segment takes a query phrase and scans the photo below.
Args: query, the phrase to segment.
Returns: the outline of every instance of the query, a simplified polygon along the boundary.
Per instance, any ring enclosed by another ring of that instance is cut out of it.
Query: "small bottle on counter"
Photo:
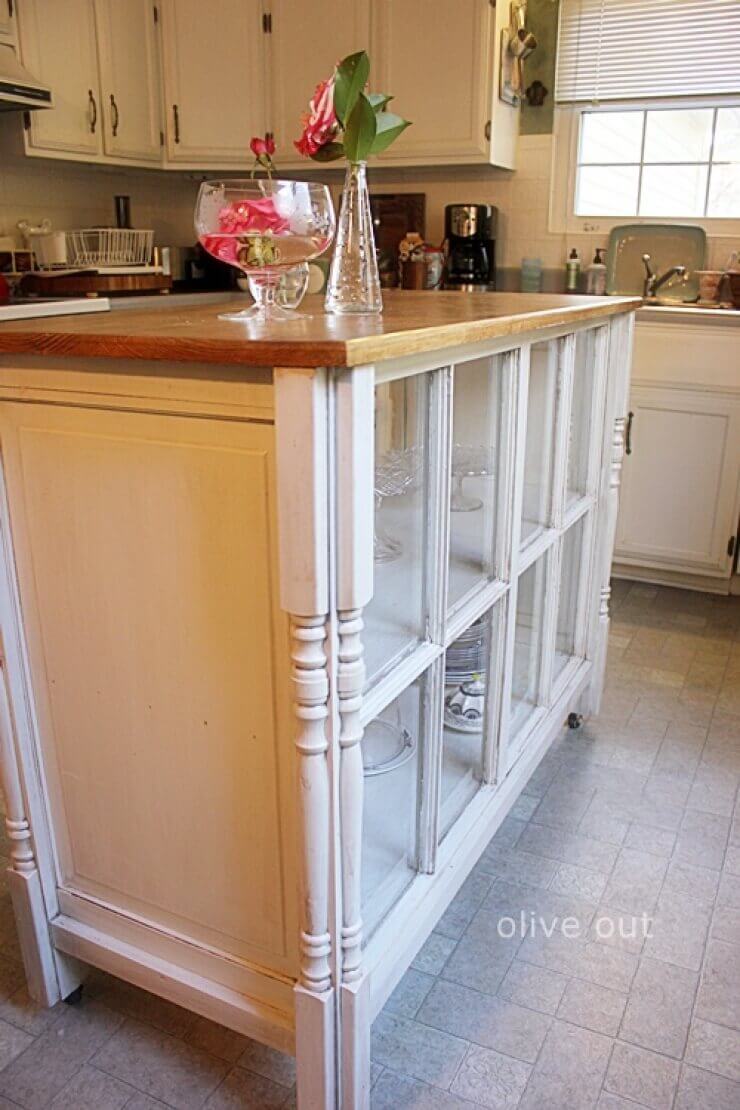
[[[601,296],[605,295],[606,289],[606,266],[603,260],[603,256],[605,252],[605,248],[596,248],[594,258],[592,262],[587,268],[585,272],[585,292],[589,295]]]
[[[566,292],[577,292],[578,289],[581,265],[579,256],[576,248],[572,248],[569,256],[566,262]]]

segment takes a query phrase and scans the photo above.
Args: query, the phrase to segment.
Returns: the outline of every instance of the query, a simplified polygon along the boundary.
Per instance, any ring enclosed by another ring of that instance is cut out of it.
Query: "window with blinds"
[[[740,0],[561,0],[555,99],[562,103],[578,104],[623,101],[740,96]]]

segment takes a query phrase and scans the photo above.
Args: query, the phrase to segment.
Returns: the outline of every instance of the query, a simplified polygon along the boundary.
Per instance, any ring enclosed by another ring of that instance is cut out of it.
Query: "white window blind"
[[[560,29],[555,100],[573,103],[740,95],[740,0],[561,0]]]

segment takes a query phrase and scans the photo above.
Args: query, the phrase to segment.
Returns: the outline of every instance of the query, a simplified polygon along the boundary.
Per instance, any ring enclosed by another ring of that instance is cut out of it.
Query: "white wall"
[[[200,175],[177,172],[127,170],[24,157],[20,113],[0,114],[0,234],[14,234],[16,221],[25,217],[35,223],[47,215],[56,228],[82,227],[113,222],[113,196],[119,192],[131,194],[134,226],[154,228],[158,244],[184,245],[193,243],[192,213]],[[595,246],[605,245],[605,236],[551,234],[548,230],[548,216],[552,136],[531,134],[520,138],[517,172],[513,173],[488,167],[472,167],[400,170],[371,167],[370,182],[373,191],[425,192],[427,197],[427,238],[439,243],[443,235],[444,205],[457,202],[489,203],[499,207],[497,258],[499,267],[518,267],[524,255],[540,257],[544,267],[562,269],[568,249],[575,244],[585,262],[591,259]],[[709,266],[722,266],[730,250],[738,247],[734,239],[710,239]],[[324,178],[338,194],[341,183],[340,171],[318,172],[309,164],[306,173]]]

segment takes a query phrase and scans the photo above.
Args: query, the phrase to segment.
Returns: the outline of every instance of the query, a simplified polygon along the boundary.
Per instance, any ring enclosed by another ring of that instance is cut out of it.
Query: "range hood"
[[[13,48],[6,44],[0,44],[0,111],[24,110],[53,107],[51,90],[31,75],[21,64]]]

